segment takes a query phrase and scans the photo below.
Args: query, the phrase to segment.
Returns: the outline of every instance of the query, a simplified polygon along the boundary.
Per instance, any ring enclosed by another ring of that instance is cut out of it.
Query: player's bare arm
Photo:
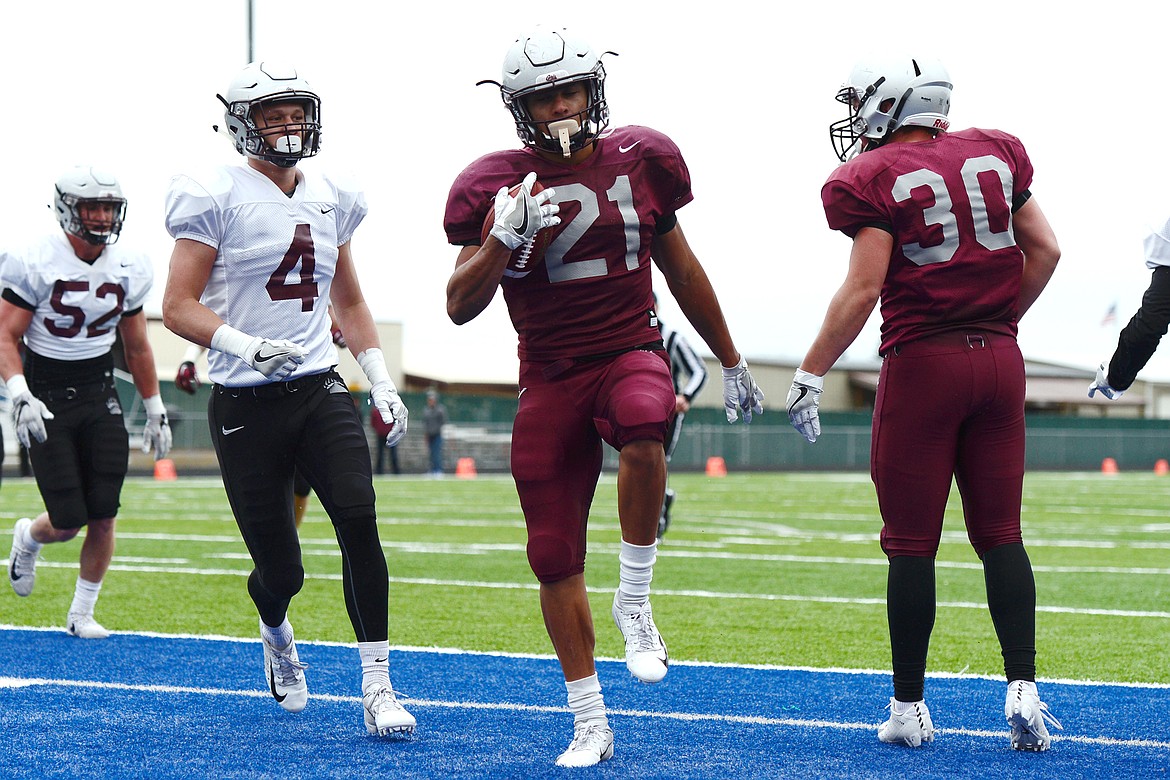
[[[375,323],[361,289],[351,252],[349,242],[338,247],[338,258],[330,293],[333,314],[345,338],[347,347],[355,357],[370,348],[378,348],[380,344]]]
[[[148,340],[146,320],[145,314],[141,311],[136,315],[121,318],[118,327],[123,343],[126,362],[134,381],[135,387],[144,399],[159,395],[159,385],[153,351]]]
[[[511,250],[492,236],[482,245],[470,245],[462,248],[457,257],[455,269],[447,284],[447,313],[455,324],[462,325],[478,316],[489,305],[495,294],[511,254]]]
[[[171,331],[188,340],[209,348],[216,329],[224,323],[220,317],[200,302],[217,255],[216,248],[204,243],[190,239],[177,239],[173,251],[163,301],[163,324]]]
[[[6,301],[0,301],[0,377],[6,381],[13,375],[23,373],[23,366],[18,350],[18,346],[33,317],[33,312],[14,305]]]
[[[1033,195],[1013,216],[1013,225],[1016,242],[1024,254],[1025,259],[1018,306],[1018,319],[1025,313],[1039,297],[1054,272],[1060,258],[1060,251],[1055,234]]]
[[[832,299],[819,333],[801,365],[801,370],[823,377],[858,336],[878,301],[893,249],[893,238],[891,234],[878,228],[862,228],[854,239],[847,278]]]
[[[723,366],[735,366],[741,357],[733,342],[719,302],[709,279],[690,246],[680,225],[676,223],[669,232],[655,237],[652,249],[652,257],[663,274],[671,292],[686,317]]]

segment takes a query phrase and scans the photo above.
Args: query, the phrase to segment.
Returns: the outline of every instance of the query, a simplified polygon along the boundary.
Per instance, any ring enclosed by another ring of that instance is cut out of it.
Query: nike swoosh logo
[[[624,154],[630,151],[640,143],[640,139],[633,143],[628,146],[619,146],[619,153]]]
[[[15,559],[10,562],[9,574],[10,578],[14,582],[22,578],[22,575],[17,575],[15,567]]]
[[[801,387],[799,391],[799,395],[788,407],[788,412],[791,414],[793,408],[798,404],[805,398],[809,391],[807,387]]]
[[[322,215],[327,214],[333,211],[335,207],[323,208],[325,207],[320,207],[320,211]]]
[[[389,659],[387,658],[375,658],[374,661],[376,663],[384,663]]]
[[[278,703],[282,703],[286,699],[287,695],[279,695],[277,692],[274,678],[271,667],[269,665],[269,676],[271,692],[274,698]]]
[[[243,429],[245,426],[243,425],[229,429],[225,427],[221,427],[221,431],[222,435],[226,436]]]
[[[518,399],[526,392],[528,388],[524,387],[525,388],[521,388],[518,395]]]
[[[267,354],[266,354],[261,347],[255,355],[255,360],[258,362],[266,362],[279,356],[284,353],[277,351]]]
[[[523,219],[520,225],[515,229],[518,235],[524,235],[527,231],[529,220],[528,209],[524,207],[523,214]]]

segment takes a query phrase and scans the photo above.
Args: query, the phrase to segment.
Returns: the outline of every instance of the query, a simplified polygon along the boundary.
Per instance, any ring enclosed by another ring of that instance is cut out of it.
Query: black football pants
[[[285,617],[290,600],[302,587],[304,576],[298,535],[293,518],[292,490],[295,470],[299,470],[317,495],[334,526],[341,553],[345,604],[358,641],[385,641],[388,637],[388,578],[385,558],[378,537],[370,458],[362,422],[344,381],[333,371],[253,388],[215,387],[209,403],[209,424],[229,502],[255,567],[249,579],[249,592],[265,624],[277,627]]]

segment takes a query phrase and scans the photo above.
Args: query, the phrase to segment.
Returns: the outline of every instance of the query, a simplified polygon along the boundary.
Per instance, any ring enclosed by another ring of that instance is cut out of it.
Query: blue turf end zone
[[[889,695],[888,675],[675,664],[664,682],[649,687],[631,679],[620,662],[600,662],[599,672],[616,737],[615,758],[593,769],[559,770],[552,763],[572,735],[558,665],[551,659],[411,650],[392,653],[391,677],[420,723],[417,734],[408,739],[379,739],[365,734],[358,697],[360,674],[355,648],[298,642],[302,660],[309,662],[310,706],[297,716],[283,712],[265,691],[258,641],[179,638],[118,634],[100,643],[77,640],[57,630],[0,629],[0,777],[435,778],[458,777],[526,778],[578,776],[604,778],[1151,778],[1170,777],[1170,688],[1042,682],[1041,694],[1066,727],[1047,754],[1022,754],[1010,750],[1002,710],[1004,682],[972,678],[930,678],[926,695],[940,733],[933,745],[917,750],[881,745],[874,734]]]

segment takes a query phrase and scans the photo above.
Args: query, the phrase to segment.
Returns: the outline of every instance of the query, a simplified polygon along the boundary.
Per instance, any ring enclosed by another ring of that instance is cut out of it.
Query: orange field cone
[[[458,478],[469,479],[474,479],[477,475],[476,467],[474,459],[470,457],[462,457],[457,460],[455,473]]]
[[[1119,470],[1116,460],[1111,457],[1107,457],[1102,461],[1101,468],[1101,472],[1105,474],[1116,474]]]
[[[1170,463],[1165,459],[1158,459],[1154,466],[1154,473],[1157,475],[1165,475],[1170,473]]]
[[[169,481],[177,479],[177,474],[174,462],[170,459],[160,459],[155,462],[154,475],[154,479],[162,481]]]
[[[723,477],[727,475],[727,469],[723,457],[713,456],[707,459],[706,468],[706,475],[709,477]]]

